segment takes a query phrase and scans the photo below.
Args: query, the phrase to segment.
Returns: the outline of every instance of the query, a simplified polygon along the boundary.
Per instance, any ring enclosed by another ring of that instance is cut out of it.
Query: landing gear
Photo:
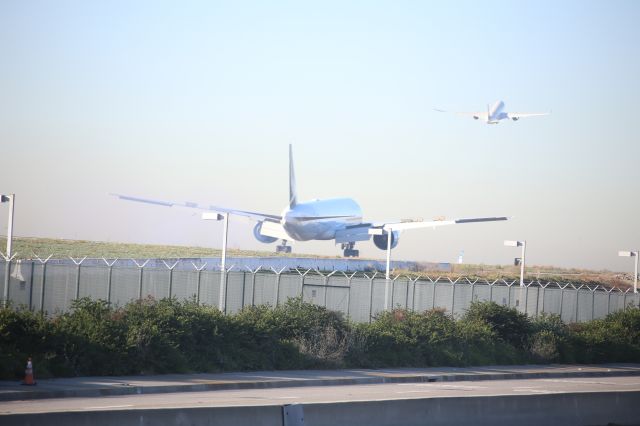
[[[342,243],[341,246],[342,250],[343,248],[343,253],[344,257],[359,257],[359,250],[354,249],[355,245],[355,242],[351,242],[347,243]]]
[[[282,240],[282,245],[280,245],[276,246],[276,253],[283,253],[288,254],[292,252],[292,247],[286,245],[287,241],[288,240]]]

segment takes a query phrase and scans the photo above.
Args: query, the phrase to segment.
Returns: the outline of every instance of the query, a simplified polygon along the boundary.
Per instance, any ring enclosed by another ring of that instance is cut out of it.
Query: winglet
[[[297,196],[294,170],[292,150],[292,146],[293,145],[289,144],[289,194],[290,192],[289,199],[289,207],[292,208],[297,204]]]

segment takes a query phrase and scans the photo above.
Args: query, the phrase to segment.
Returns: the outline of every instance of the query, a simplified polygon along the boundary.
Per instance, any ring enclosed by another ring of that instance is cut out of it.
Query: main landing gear
[[[354,249],[355,245],[355,242],[351,242],[347,243],[342,243],[341,246],[342,250],[343,248],[343,253],[344,257],[348,258],[349,257],[359,257],[359,250]]]
[[[283,239],[282,241],[282,245],[280,245],[276,246],[276,253],[281,253],[290,254],[292,251],[292,247],[286,245],[287,242],[288,241]]]

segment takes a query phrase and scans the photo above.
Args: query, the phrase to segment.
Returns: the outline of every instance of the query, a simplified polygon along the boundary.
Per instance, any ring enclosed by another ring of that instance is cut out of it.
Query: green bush
[[[399,309],[379,314],[371,324],[351,324],[340,314],[295,298],[273,309],[267,306],[250,307],[234,314],[224,315],[216,309],[189,301],[146,299],[115,308],[106,302],[83,299],[74,302],[70,311],[50,318],[22,309],[0,308],[0,379],[22,378],[27,358],[32,356],[37,377],[87,375],[110,375],[253,370],[266,369],[408,367],[507,364],[527,362],[640,362],[640,309],[632,308],[609,315],[605,318],[584,323],[565,325],[557,315],[543,315],[532,320],[514,309],[489,302],[473,303],[462,319],[456,320],[440,309],[419,313]]]
[[[456,365],[460,363],[459,349],[456,344],[457,338],[456,322],[441,310],[433,310],[422,313],[417,313],[399,309],[389,312],[384,312],[378,315],[375,321],[370,324],[359,324],[354,326],[352,339],[353,343],[348,355],[349,364],[364,367],[403,366]]]
[[[42,365],[38,371],[47,372],[45,360],[47,355],[47,344],[51,334],[51,325],[42,316],[23,309],[15,310],[10,306],[0,309],[0,378],[19,378],[23,377],[28,357],[32,357],[35,365]]]
[[[495,334],[497,338],[519,350],[525,350],[532,328],[531,320],[523,313],[518,312],[515,308],[499,305],[494,302],[472,302],[461,321],[470,322],[478,321],[487,324]]]
[[[576,357],[578,362],[590,363],[607,362],[638,362],[640,358],[640,308],[629,308],[628,309],[609,314],[603,319],[594,320],[590,322],[571,324],[574,345],[580,348]]]

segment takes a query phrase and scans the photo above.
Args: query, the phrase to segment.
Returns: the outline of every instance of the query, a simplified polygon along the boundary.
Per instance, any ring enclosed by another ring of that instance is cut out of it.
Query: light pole
[[[0,195],[0,202],[2,203],[9,202],[8,230],[7,233],[7,249],[5,261],[4,291],[3,294],[3,306],[7,306],[8,302],[10,265],[12,256],[13,219],[14,211],[15,194],[9,194],[7,195]]]
[[[225,309],[225,304],[226,264],[226,258],[228,231],[229,213],[221,213],[223,214],[206,212],[202,214],[202,219],[207,220],[218,220],[216,221],[224,220],[223,225],[223,239],[222,244],[221,267],[221,273],[219,297],[219,310],[224,313]]]
[[[638,276],[638,264],[639,252],[637,251],[619,251],[618,255],[622,257],[635,257],[634,280],[634,293],[638,292],[637,288]]]
[[[522,247],[522,252],[520,262],[520,286],[524,287],[524,277],[525,263],[526,245],[526,241],[515,241],[505,240],[504,243],[505,246],[516,247]]]

